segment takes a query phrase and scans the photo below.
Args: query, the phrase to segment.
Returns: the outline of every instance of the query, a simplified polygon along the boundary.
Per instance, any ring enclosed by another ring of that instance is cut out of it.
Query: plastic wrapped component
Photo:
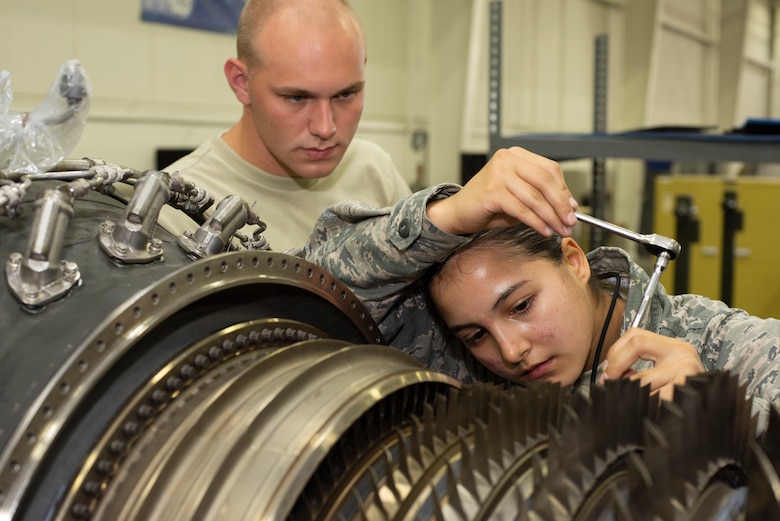
[[[66,157],[75,147],[81,136],[90,109],[91,86],[83,68],[78,60],[69,60],[63,64],[46,98],[32,112],[15,112],[10,110],[13,99],[10,74],[6,71],[0,71],[0,172],[7,174],[12,173],[35,173],[46,172]]]

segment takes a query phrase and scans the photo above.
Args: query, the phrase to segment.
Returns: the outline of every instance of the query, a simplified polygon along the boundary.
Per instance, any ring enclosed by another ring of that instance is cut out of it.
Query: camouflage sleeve
[[[759,421],[765,421],[770,405],[780,406],[780,320],[773,318],[765,319],[750,315],[743,310],[730,307],[723,302],[692,294],[668,295],[661,284],[656,289],[650,308],[650,312],[643,323],[643,327],[669,337],[681,339],[695,346],[706,371],[729,371],[738,375],[740,383],[746,386],[746,390],[753,398],[753,409],[762,412]],[[623,331],[630,327],[649,279],[639,265],[631,260],[630,267],[631,273],[623,325]],[[618,256],[619,248],[599,248],[599,255],[588,253],[590,261],[598,261],[601,271],[622,271]],[[639,360],[631,367],[639,372],[652,366],[652,362]]]
[[[713,369],[727,369],[740,375],[740,381],[747,384],[747,392],[766,399],[780,406],[780,320],[771,318],[765,319],[752,316],[741,310],[731,309],[723,319],[715,324],[708,345],[717,349],[708,349],[703,353],[704,363],[714,364]]]
[[[446,329],[435,318],[419,279],[430,265],[442,259],[454,249],[465,242],[465,238],[448,234],[435,227],[427,218],[425,210],[428,201],[450,196],[461,188],[456,185],[440,185],[413,194],[399,201],[395,206],[381,209],[353,201],[345,201],[330,207],[321,215],[309,240],[302,253],[303,257],[332,273],[350,287],[378,323],[388,343],[420,360],[428,369],[446,374],[464,382],[470,382],[475,371],[474,365],[457,341],[450,338]]]
[[[402,199],[393,207],[379,209],[356,201],[344,201],[326,209],[318,220],[307,244],[303,249],[302,256],[333,274],[353,289],[360,296],[369,300],[378,300],[397,293],[419,277],[429,266],[445,257],[450,251],[464,242],[465,238],[448,234],[438,229],[428,220],[425,210],[428,201],[447,197],[461,189],[458,185],[443,184],[423,190]]]
[[[766,430],[770,407],[780,407],[780,320],[772,318],[764,319],[750,315],[742,310],[729,308],[723,302],[709,301],[714,306],[722,306],[720,319],[710,321],[705,342],[701,349],[702,360],[706,368],[712,370],[728,370],[738,375],[740,383],[746,385],[746,392],[752,396],[752,413],[757,419],[757,434]]]
[[[725,303],[702,296],[686,294],[670,297],[674,311],[666,316],[661,333],[670,336],[676,336],[692,344],[698,351],[705,369],[709,371],[727,370],[739,375],[739,382],[746,385],[748,393],[780,405],[780,320],[772,318],[765,319],[751,315],[741,309],[728,307]]]

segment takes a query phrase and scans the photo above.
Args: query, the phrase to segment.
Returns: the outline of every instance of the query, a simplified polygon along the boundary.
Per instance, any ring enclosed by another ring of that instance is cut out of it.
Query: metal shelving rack
[[[599,132],[589,133],[520,134],[508,136],[502,135],[501,122],[501,75],[502,1],[495,0],[490,3],[490,20],[489,105],[488,110],[490,155],[501,147],[520,146],[559,161],[586,158],[614,158],[671,161],[712,162],[780,163],[780,135],[722,134],[704,134],[681,132],[640,131],[616,133]]]
[[[752,164],[769,163],[780,163],[780,134],[708,134],[677,131],[646,130],[617,133],[606,133],[606,66],[603,62],[606,52],[603,41],[597,40],[595,70],[594,133],[556,133],[503,135],[501,125],[502,73],[502,0],[494,0],[490,2],[489,89],[488,123],[490,155],[500,148],[519,146],[557,161],[593,158],[594,162],[591,214],[602,219],[603,171],[603,159],[608,158],[671,162],[675,161],[716,163],[733,161]],[[643,208],[641,229],[648,233],[652,220],[652,204],[647,209]],[[646,173],[646,197],[653,200],[652,174]],[[723,274],[724,285],[734,276],[727,258]],[[602,237],[591,234],[591,246],[602,244]]]
[[[592,158],[594,165],[590,211],[594,217],[604,218],[604,160],[608,158],[671,162],[676,161],[714,163],[728,162],[761,163],[780,163],[780,134],[715,134],[653,129],[608,134],[606,127],[606,39],[597,38],[594,74],[594,133],[535,133],[503,135],[501,121],[502,81],[502,0],[492,0],[490,4],[488,117],[489,155],[501,148],[519,146],[556,161]],[[642,207],[641,230],[647,232],[652,225],[652,204]],[[645,176],[646,202],[654,200],[653,174],[649,169]],[[602,244],[604,235],[591,231],[591,246]]]

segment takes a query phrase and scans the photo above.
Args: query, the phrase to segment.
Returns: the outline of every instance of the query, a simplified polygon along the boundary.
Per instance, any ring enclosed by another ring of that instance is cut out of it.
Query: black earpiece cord
[[[592,366],[590,382],[591,382],[591,393],[596,381],[597,368],[599,364],[599,360],[605,338],[607,333],[608,327],[611,321],[615,305],[620,292],[621,282],[621,277],[619,273],[615,272],[606,272],[597,276],[601,280],[612,278],[616,279],[609,309],[603,326],[598,344],[596,349]]]

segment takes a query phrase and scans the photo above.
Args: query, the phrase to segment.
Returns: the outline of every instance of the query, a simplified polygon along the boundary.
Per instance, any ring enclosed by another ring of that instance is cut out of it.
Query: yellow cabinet
[[[668,175],[655,178],[654,232],[676,239],[676,209],[678,196],[690,196],[696,209],[695,217],[699,222],[699,241],[688,246],[689,267],[687,292],[699,294],[721,301],[723,295],[721,286],[724,215],[723,205],[726,192],[735,193],[738,211],[742,214],[741,229],[734,235],[734,252],[731,306],[744,309],[754,315],[765,317],[780,317],[780,204],[780,178],[766,177],[744,177],[731,181],[718,176],[692,175]],[[661,280],[670,293],[676,293],[674,281],[676,261],[671,261]]]

